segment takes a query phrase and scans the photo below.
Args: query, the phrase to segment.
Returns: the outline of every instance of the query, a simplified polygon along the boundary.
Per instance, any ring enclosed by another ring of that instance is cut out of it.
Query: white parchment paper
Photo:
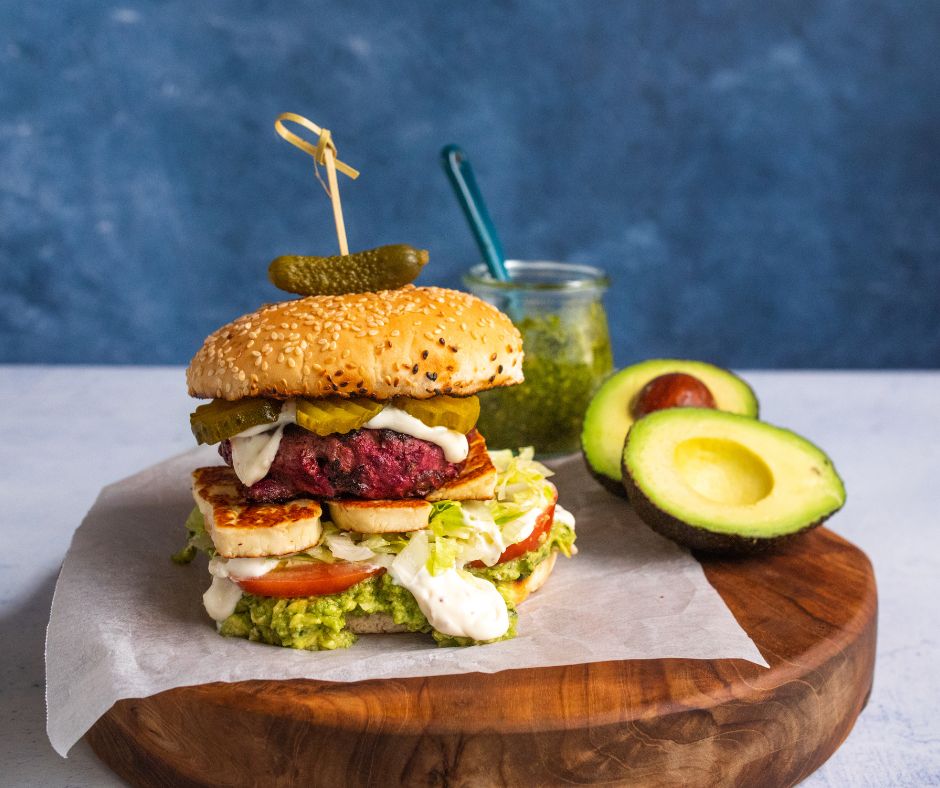
[[[560,556],[550,582],[521,606],[517,639],[471,648],[437,648],[430,637],[418,634],[363,636],[350,650],[304,652],[220,637],[202,608],[201,597],[210,582],[204,555],[182,568],[168,559],[185,541],[184,521],[193,504],[188,485],[192,468],[218,462],[217,455],[206,447],[166,461],[104,489],[76,532],[56,585],[46,644],[48,734],[55,750],[63,755],[118,699],[149,696],[174,687],[221,681],[303,678],[344,681],[505,670],[612,660],[658,658],[742,658],[766,667],[766,663],[689,553],[651,531],[638,520],[626,502],[605,491],[588,476],[579,457],[556,464],[560,501],[577,518],[578,555],[569,561]]]

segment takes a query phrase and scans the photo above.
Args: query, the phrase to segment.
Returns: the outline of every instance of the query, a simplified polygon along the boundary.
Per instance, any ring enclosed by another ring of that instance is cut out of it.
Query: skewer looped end
[[[326,165],[325,150],[330,149],[334,156],[334,161],[337,169],[352,179],[359,178],[359,171],[342,162],[338,158],[338,151],[332,139],[330,130],[322,128],[303,116],[290,112],[279,115],[274,124],[278,134],[287,141],[299,149],[312,156],[317,164]],[[316,146],[289,130],[284,123],[284,121],[294,122],[318,135],[318,141]]]

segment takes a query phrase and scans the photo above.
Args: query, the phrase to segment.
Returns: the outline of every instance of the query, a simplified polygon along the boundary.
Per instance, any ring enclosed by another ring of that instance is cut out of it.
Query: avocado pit
[[[655,377],[641,388],[631,403],[631,411],[634,418],[638,419],[652,412],[675,407],[684,407],[717,408],[712,393],[702,381],[692,375],[681,372],[672,372]]]

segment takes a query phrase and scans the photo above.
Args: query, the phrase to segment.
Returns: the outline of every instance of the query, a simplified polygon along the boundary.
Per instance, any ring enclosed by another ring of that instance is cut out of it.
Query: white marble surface
[[[871,699],[846,743],[804,786],[940,785],[940,682],[938,638],[940,582],[940,483],[940,373],[746,372],[758,394],[764,419],[806,434],[829,452],[848,487],[848,504],[830,526],[866,550],[874,564],[880,592],[879,639],[875,684]],[[44,732],[43,639],[56,574],[73,532],[102,486],[192,446],[187,417],[191,407],[179,368],[0,367],[0,643],[0,783],[5,785],[98,786],[121,785],[82,742],[63,760],[53,752]]]

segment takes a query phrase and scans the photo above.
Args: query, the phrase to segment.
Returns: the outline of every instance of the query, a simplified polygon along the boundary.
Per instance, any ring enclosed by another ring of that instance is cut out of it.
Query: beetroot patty
[[[438,445],[387,429],[378,430],[364,429],[341,435],[319,436],[291,424],[285,429],[280,446],[267,476],[248,488],[248,497],[255,502],[274,502],[302,496],[321,498],[395,499],[424,496],[460,475],[462,463],[448,463]],[[225,440],[218,450],[227,464],[232,465],[230,442]]]

